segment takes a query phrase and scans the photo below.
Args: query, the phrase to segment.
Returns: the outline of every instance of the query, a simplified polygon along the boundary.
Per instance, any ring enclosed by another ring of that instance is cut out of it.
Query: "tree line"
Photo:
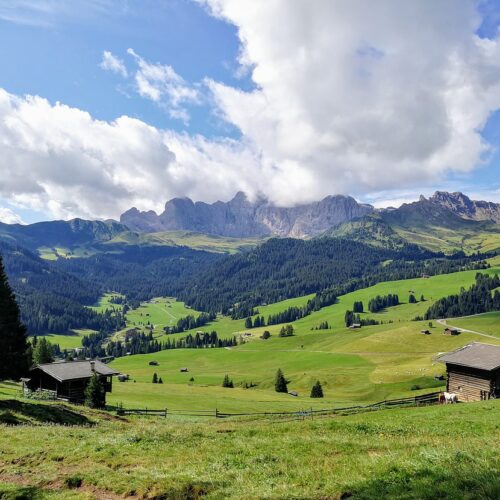
[[[459,293],[440,299],[428,308],[424,316],[425,320],[441,318],[465,316],[500,310],[500,280],[497,274],[490,276],[486,274],[477,273],[475,277],[475,283],[466,291],[463,287]]]

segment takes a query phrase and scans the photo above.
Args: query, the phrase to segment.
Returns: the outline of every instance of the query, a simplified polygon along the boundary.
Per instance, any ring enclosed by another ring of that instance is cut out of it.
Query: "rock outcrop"
[[[353,197],[339,195],[329,196],[318,202],[291,207],[278,207],[262,197],[250,202],[245,194],[240,192],[229,202],[216,202],[212,204],[201,202],[194,203],[190,198],[175,198],[166,203],[164,212],[159,215],[152,211],[141,212],[133,208],[122,214],[119,221],[133,231],[148,232],[186,230],[232,237],[289,236],[299,238],[305,238],[317,235],[350,220],[368,215],[374,211],[372,206],[358,203]]]

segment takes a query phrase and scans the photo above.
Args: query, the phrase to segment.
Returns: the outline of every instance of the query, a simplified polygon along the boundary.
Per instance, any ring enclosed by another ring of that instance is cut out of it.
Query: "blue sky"
[[[72,0],[6,0],[0,4],[0,97],[0,131],[7,139],[0,143],[0,220],[31,222],[44,219],[79,217],[116,217],[129,206],[158,210],[172,196],[187,196],[208,201],[230,198],[240,188],[251,195],[264,194],[279,204],[290,205],[337,193],[352,194],[359,199],[383,205],[414,199],[435,189],[461,190],[471,195],[500,201],[500,77],[499,4],[459,0],[462,10],[452,1],[444,0],[433,8],[420,2],[399,3],[383,0],[366,20],[367,0],[357,0],[348,6],[329,1],[305,2],[244,3],[231,0],[127,0]],[[118,66],[104,65],[105,52]],[[446,66],[457,52],[461,63]],[[426,37],[421,36],[423,23],[427,27]]]

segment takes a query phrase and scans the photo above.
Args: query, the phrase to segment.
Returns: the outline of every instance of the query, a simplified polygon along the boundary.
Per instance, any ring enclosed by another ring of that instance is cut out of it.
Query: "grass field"
[[[243,344],[231,349],[187,350],[170,350],[148,355],[138,355],[118,359],[112,364],[116,369],[129,374],[134,382],[116,383],[109,401],[113,404],[122,404],[126,407],[138,407],[146,405],[151,408],[218,409],[222,411],[240,411],[284,409],[298,409],[306,407],[331,407],[345,404],[372,402],[442,389],[445,382],[435,380],[434,376],[444,374],[444,366],[435,361],[436,356],[475,341],[500,343],[496,340],[465,332],[455,337],[441,335],[444,327],[434,322],[430,335],[421,335],[420,330],[428,327],[428,322],[412,321],[415,316],[423,314],[432,302],[473,284],[476,270],[431,277],[383,283],[342,296],[338,302],[293,323],[295,333],[294,337],[279,338],[280,325],[247,330],[253,335]],[[363,317],[372,317],[384,323],[354,331],[344,327],[344,310],[352,308],[352,302],[362,300],[366,308],[369,298],[396,292],[404,303],[376,314],[364,313]],[[215,329],[221,337],[244,333],[244,321],[222,317],[200,330],[208,331]],[[304,305],[311,295],[260,307],[259,314],[265,317],[290,307]],[[275,372],[280,367],[289,380],[289,389],[299,392],[297,397],[275,393],[273,385]],[[165,322],[165,308],[163,304],[153,311],[152,304],[146,304],[144,311],[150,311],[152,322]],[[310,388],[319,379],[324,387],[325,398],[319,401],[309,398]],[[225,374],[229,375],[237,386],[233,389],[225,389],[220,386]],[[406,303],[410,291],[418,298],[423,294],[426,301],[415,304]],[[332,326],[332,330],[312,330],[325,319]],[[155,371],[165,384],[157,385],[150,382]],[[271,331],[271,338],[265,341],[259,338],[264,329]],[[482,332],[480,322],[474,329],[473,318],[470,330]],[[488,273],[499,272],[496,261]],[[180,367],[188,367],[189,373],[179,373]],[[242,387],[251,383],[257,385],[249,390]],[[160,366],[148,366],[153,359]],[[177,338],[185,333],[172,336]]]
[[[76,329],[67,334],[48,334],[43,336],[51,343],[54,344],[58,344],[62,350],[67,349],[72,349],[82,347],[82,337],[90,334],[94,332],[93,330],[85,329]]]
[[[500,338],[500,312],[492,312],[479,315],[460,318],[452,318],[447,322],[457,327],[480,332],[495,336]]]
[[[223,498],[242,499],[342,498],[367,499],[496,499],[500,494],[500,431],[498,426],[500,407],[499,401],[416,408],[386,410],[350,416],[333,416],[302,420],[276,419],[252,420],[190,419],[133,417],[124,419],[89,410],[67,406],[5,400],[0,394],[0,421],[12,424],[0,426],[0,499],[24,498],[77,499],[125,497],[167,499]]]
[[[104,244],[111,248],[117,244],[158,246],[184,246],[199,250],[218,253],[227,253],[232,254],[252,248],[266,240],[263,238],[234,238],[200,233],[189,231],[167,231],[169,232],[141,233],[125,232],[118,235]]]

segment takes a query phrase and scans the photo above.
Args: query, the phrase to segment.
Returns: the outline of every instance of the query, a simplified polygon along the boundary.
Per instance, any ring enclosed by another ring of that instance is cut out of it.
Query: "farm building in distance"
[[[456,394],[459,401],[473,401],[486,400],[491,398],[500,397],[500,346],[480,343],[472,343],[453,352],[439,357],[438,361],[446,363],[447,375],[447,391]]]
[[[78,361],[42,364],[38,365],[31,370],[29,378],[23,380],[25,388],[33,391],[40,390],[54,391],[56,397],[62,399],[66,399],[73,402],[82,402],[85,398],[85,390],[93,374],[96,373],[103,384],[105,392],[112,392],[112,377],[119,374],[100,361],[87,361]]]

